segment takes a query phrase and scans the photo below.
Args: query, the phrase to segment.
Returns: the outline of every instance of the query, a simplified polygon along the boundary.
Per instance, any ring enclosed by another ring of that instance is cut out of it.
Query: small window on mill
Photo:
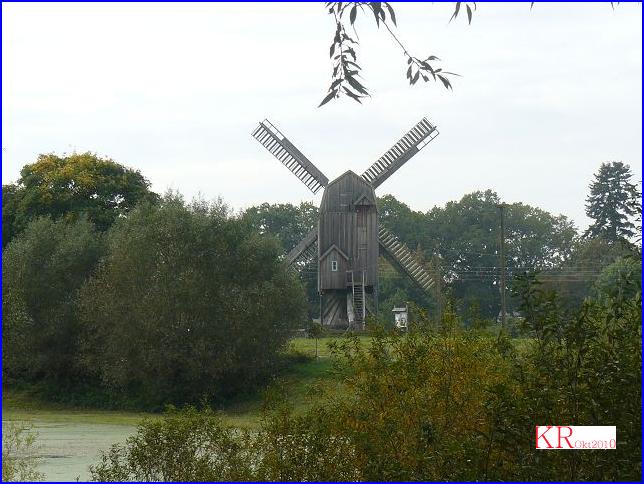
[[[331,260],[331,271],[335,271],[334,272],[338,270],[338,265],[337,260]]]

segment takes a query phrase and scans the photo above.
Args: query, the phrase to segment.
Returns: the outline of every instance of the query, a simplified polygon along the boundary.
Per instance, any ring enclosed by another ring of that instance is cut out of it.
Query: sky
[[[332,66],[328,55],[335,25],[321,3],[106,3],[2,3],[2,182],[15,182],[23,165],[34,162],[40,153],[94,152],[141,171],[159,193],[173,188],[189,198],[223,199],[237,210],[259,203],[319,202],[322,192],[314,195],[249,135],[258,122],[268,117],[330,180],[350,169],[360,174],[424,116],[437,125],[440,135],[377,189],[377,195],[392,194],[415,210],[425,211],[476,190],[494,189],[505,203],[522,202],[571,218],[581,230],[589,224],[583,208],[593,174],[604,161],[623,161],[631,166],[636,182],[642,180],[642,5],[621,3],[613,9],[609,2],[586,4],[523,3],[511,4],[479,3],[470,26],[463,12],[451,23],[452,3],[396,3],[397,34],[414,56],[440,56],[444,69],[459,73],[452,92],[435,83],[409,85],[405,77],[406,61],[399,46],[370,17],[357,17],[356,28],[361,43],[358,53],[365,84],[373,96],[360,105],[344,98],[318,108],[330,82]]]

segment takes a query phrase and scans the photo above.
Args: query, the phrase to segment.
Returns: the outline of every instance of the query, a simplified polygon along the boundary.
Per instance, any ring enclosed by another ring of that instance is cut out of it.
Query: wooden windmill
[[[321,299],[321,321],[323,325],[333,327],[359,326],[363,324],[368,310],[377,307],[378,283],[378,259],[380,252],[399,270],[407,275],[426,292],[435,284],[430,275],[416,259],[410,250],[393,235],[378,225],[375,189],[439,134],[436,128],[424,117],[369,168],[361,176],[349,170],[332,182],[276,128],[266,119],[251,134],[315,194],[324,187],[324,192],[320,206],[318,226],[290,251],[286,259],[288,264],[295,265],[299,261],[315,257],[318,263],[318,289]]]

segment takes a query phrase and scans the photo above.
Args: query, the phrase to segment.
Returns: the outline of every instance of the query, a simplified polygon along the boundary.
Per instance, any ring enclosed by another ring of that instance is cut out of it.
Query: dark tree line
[[[187,202],[174,193],[159,197],[147,190],[148,182],[141,176],[135,185],[146,190],[135,206],[133,199],[118,195],[132,172],[118,164],[107,187],[91,178],[106,162],[89,155],[45,164],[38,160],[42,183],[13,185],[20,193],[19,204],[3,207],[3,218],[18,214],[24,225],[16,225],[3,252],[3,384],[35,384],[47,397],[92,405],[149,408],[160,408],[163,404],[223,400],[269,381],[280,364],[280,349],[305,317],[305,297],[300,284],[281,262],[282,246],[275,237],[260,235],[250,223],[232,214],[223,203]],[[37,195],[47,202],[33,211],[28,222],[26,201]],[[99,196],[76,195],[79,183],[92,183],[91,193]],[[63,172],[68,173],[60,184],[47,183]]]
[[[5,381],[54,381],[56,388],[84,385],[96,387],[99,395],[138,396],[147,403],[199,398],[204,392],[214,399],[242,390],[238,382],[264,380],[276,368],[279,350],[293,328],[305,326],[307,320],[319,316],[315,261],[304,267],[299,279],[282,264],[283,257],[317,222],[317,208],[309,203],[256,206],[234,216],[223,203],[186,202],[171,193],[162,198],[150,191],[148,181],[139,173],[90,154],[61,157],[48,155],[25,167],[18,183],[3,186],[4,249],[3,254],[3,362]],[[425,294],[382,259],[380,265],[380,321],[391,321],[391,307],[409,302],[429,309],[433,319],[440,320],[443,309],[451,304],[470,326],[497,316],[499,308],[499,196],[491,191],[475,192],[424,213],[415,211],[389,194],[378,200],[380,223],[396,232],[435,276],[438,283],[433,294]],[[576,309],[598,284],[608,287],[618,278],[641,273],[640,247],[636,244],[641,196],[626,164],[603,164],[592,185],[587,207],[594,223],[582,237],[569,219],[518,202],[505,208],[509,291],[517,275],[539,271],[539,281],[558,292],[564,305]]]

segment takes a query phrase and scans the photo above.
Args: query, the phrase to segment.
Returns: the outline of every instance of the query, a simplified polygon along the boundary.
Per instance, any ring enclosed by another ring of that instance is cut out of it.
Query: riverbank
[[[2,400],[2,414],[3,426],[10,422],[22,421],[30,423],[38,434],[38,470],[45,474],[46,481],[63,481],[88,480],[89,474],[88,467],[97,462],[101,451],[108,450],[112,444],[124,442],[128,437],[136,432],[137,425],[145,418],[161,418],[161,413],[137,412],[83,408],[44,401],[27,389],[16,390],[4,389]],[[303,411],[313,403],[316,394],[312,389],[316,383],[333,379],[330,372],[332,365],[328,344],[338,337],[326,337],[317,342],[318,357],[315,358],[316,340],[305,338],[296,338],[290,341],[284,352],[293,355],[299,355],[285,371],[277,383],[288,400],[298,411]],[[224,422],[233,427],[253,428],[259,424],[265,392],[258,392],[253,396],[234,403],[219,412]]]

